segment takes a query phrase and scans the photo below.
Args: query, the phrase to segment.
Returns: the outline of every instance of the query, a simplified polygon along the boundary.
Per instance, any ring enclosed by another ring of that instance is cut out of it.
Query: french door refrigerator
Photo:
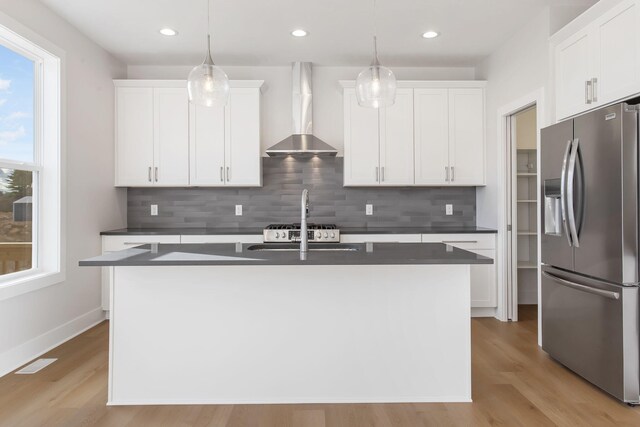
[[[553,358],[584,378],[622,401],[635,404],[640,402],[639,307],[639,253],[638,106],[625,103],[620,103],[547,127],[541,131],[541,177],[543,200],[542,207],[541,257],[542,267],[541,301],[542,319],[542,348]]]

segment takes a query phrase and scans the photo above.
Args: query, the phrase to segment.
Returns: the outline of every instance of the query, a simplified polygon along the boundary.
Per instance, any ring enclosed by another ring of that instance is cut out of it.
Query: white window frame
[[[0,44],[34,61],[34,163],[22,163],[0,158],[0,167],[34,171],[33,180],[33,225],[32,235],[33,259],[31,269],[0,276],[0,301],[52,285],[63,282],[65,278],[64,212],[63,159],[65,130],[64,125],[63,79],[64,73],[64,52],[40,36],[0,12]]]

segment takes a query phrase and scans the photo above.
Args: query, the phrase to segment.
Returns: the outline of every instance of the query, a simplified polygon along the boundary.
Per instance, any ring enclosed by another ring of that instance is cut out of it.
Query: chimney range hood
[[[312,86],[311,73],[312,67],[310,62],[295,62],[292,67],[292,102],[293,134],[269,148],[265,152],[270,156],[286,156],[290,155],[303,157],[316,156],[336,156],[338,150],[316,137],[312,133]]]

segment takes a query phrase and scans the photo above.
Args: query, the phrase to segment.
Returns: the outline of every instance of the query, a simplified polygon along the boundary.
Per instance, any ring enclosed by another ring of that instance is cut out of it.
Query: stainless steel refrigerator
[[[541,292],[542,328],[542,348],[553,358],[587,380],[624,402],[635,403],[640,402],[639,299],[639,185],[638,181],[639,131],[638,106],[621,102],[541,130],[542,231],[541,236],[542,287]]]

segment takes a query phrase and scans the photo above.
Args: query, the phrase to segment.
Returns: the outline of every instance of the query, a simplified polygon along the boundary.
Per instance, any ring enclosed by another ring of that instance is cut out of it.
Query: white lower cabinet
[[[421,242],[421,234],[342,234],[340,237],[340,243],[365,243],[370,242],[377,243],[375,242],[381,243],[385,242],[390,243],[417,243]]]
[[[481,255],[488,257],[494,260],[493,264],[471,265],[471,308],[493,308],[497,307],[497,275],[495,234],[482,234],[422,234],[422,242],[436,242],[443,243]]]
[[[219,243],[235,243],[252,244],[263,243],[263,238],[262,234],[256,234],[252,235],[181,235],[181,243],[194,243],[201,244],[212,243],[210,244]]]

